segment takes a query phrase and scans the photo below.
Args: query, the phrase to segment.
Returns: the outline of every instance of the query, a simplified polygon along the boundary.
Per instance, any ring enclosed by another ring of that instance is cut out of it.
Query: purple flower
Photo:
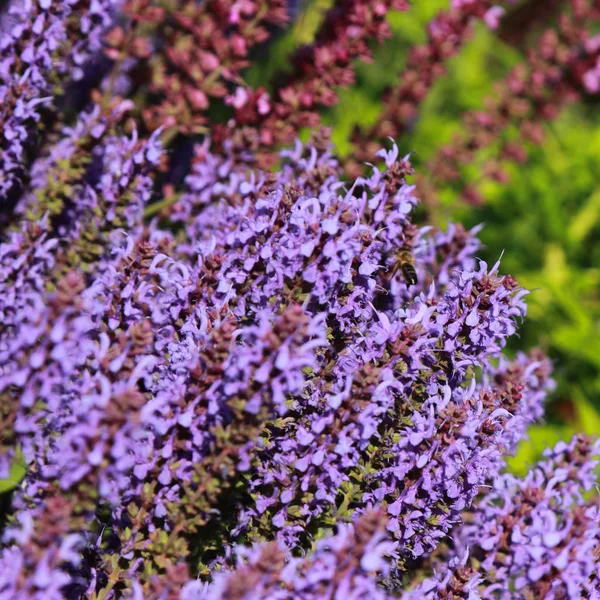
[[[513,598],[514,594],[529,593],[536,597],[553,598],[581,598],[598,593],[598,563],[594,553],[600,539],[600,523],[597,500],[586,500],[586,493],[596,485],[596,471],[598,464],[598,443],[578,435],[570,443],[560,442],[551,450],[546,451],[543,459],[522,480],[507,474],[495,479],[492,488],[473,509],[472,518],[455,532],[453,538],[458,556],[463,552],[478,560],[479,574],[487,583],[478,582],[480,598]],[[456,577],[451,568],[444,578]]]
[[[118,0],[100,0],[89,3],[78,0],[61,0],[56,2],[29,0],[16,0],[11,2],[7,10],[0,18],[0,95],[3,99],[0,114],[0,202],[5,201],[22,183],[26,175],[28,156],[36,137],[36,126],[44,112],[53,111],[53,96],[57,83],[67,83],[71,78],[76,80],[82,77],[82,65],[101,48],[101,35],[111,21],[111,13]]]
[[[313,553],[305,559],[291,558],[281,547],[274,543],[254,548],[245,557],[248,562],[241,562],[236,571],[215,576],[215,584],[204,587],[192,581],[184,587],[180,596],[180,600],[211,600],[224,597],[242,600],[252,600],[262,598],[283,599],[301,598],[305,599],[332,598],[338,599],[347,598],[384,600],[391,597],[377,583],[378,578],[386,575],[390,567],[383,557],[394,551],[395,544],[385,539],[383,526],[385,521],[381,513],[372,512],[364,515],[352,525],[340,525],[336,534],[319,540]],[[240,548],[241,557],[245,554]]]
[[[145,141],[120,129],[129,104],[122,101],[108,112],[96,107],[81,115],[33,165],[32,184],[22,192],[14,215],[23,226],[0,245],[0,392],[7,419],[2,467],[6,473],[18,445],[28,462],[28,473],[13,499],[13,516],[4,536],[3,566],[11,559],[19,563],[19,575],[6,574],[8,594],[110,593],[114,597],[227,597],[388,598],[413,577],[412,564],[432,565],[454,535],[456,554],[418,589],[426,598],[459,589],[469,598],[487,594],[487,581],[469,563],[470,527],[490,525],[499,502],[486,503],[486,490],[510,479],[499,474],[530,423],[541,417],[543,397],[552,386],[548,362],[539,352],[507,361],[501,352],[526,311],[523,291],[512,278],[476,260],[477,234],[452,225],[446,233],[416,227],[410,220],[418,199],[405,179],[413,171],[395,147],[382,154],[386,167],[347,185],[332,155],[301,144],[283,153],[279,172],[265,173],[200,147],[185,191],[173,207],[171,232],[158,220],[144,222],[143,212],[153,195],[152,173],[162,156],[157,133]],[[576,518],[592,523],[596,513],[574,486],[570,499],[579,506],[570,520],[543,511],[516,542],[515,571],[497,574],[518,586],[545,580],[548,551],[559,567]],[[420,283],[409,286],[396,266],[399,248],[413,253]],[[488,552],[496,533],[476,530],[480,552]],[[464,513],[491,512],[485,523],[462,524]],[[585,562],[579,575],[556,578],[558,586],[592,573]],[[552,476],[557,486],[571,480],[559,468]],[[57,177],[69,186],[67,195],[54,191]],[[194,580],[198,572],[215,580],[207,586]],[[106,591],[118,565],[120,584]]]

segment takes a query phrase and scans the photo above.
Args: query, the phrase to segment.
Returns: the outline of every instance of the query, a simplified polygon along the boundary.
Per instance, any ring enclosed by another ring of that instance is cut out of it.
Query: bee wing
[[[398,272],[400,268],[400,263],[397,261],[396,261],[388,272],[388,274],[390,279],[394,277]]]

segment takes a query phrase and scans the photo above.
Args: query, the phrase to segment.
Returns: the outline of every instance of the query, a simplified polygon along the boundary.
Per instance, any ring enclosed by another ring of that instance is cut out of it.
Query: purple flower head
[[[62,132],[35,162],[31,183],[22,193],[14,215],[24,225],[0,246],[0,310],[6,326],[0,333],[0,395],[8,417],[1,464],[6,473],[18,445],[28,464],[27,475],[13,498],[13,515],[5,533],[2,566],[14,559],[20,574],[6,576],[6,588],[13,594],[103,594],[121,569],[111,597],[168,598],[326,597],[387,598],[404,592],[433,598],[455,589],[470,598],[485,597],[488,579],[471,565],[471,521],[462,522],[465,514],[489,513],[489,527],[501,502],[485,503],[506,486],[515,499],[522,488],[500,472],[530,423],[540,418],[543,399],[552,385],[548,360],[536,352],[508,361],[501,352],[526,311],[523,291],[511,277],[474,258],[479,247],[475,234],[453,224],[446,233],[413,225],[414,187],[405,180],[413,171],[395,146],[380,155],[386,167],[347,183],[329,151],[299,144],[282,154],[278,172],[262,171],[200,146],[183,194],[171,208],[173,230],[163,229],[161,220],[144,221],[144,209],[154,196],[153,173],[161,164],[160,131],[145,140],[122,128],[130,104],[122,102],[107,110],[95,106]],[[531,548],[562,548],[580,523],[592,524],[596,510],[569,482],[575,450],[557,448],[569,465],[539,467],[537,486],[546,475],[575,508],[565,517],[544,510],[522,535]],[[496,574],[517,586],[549,579],[541,570],[548,553],[515,554],[515,569]],[[416,588],[411,583],[414,565],[431,566],[447,548],[450,536],[457,539],[446,569],[439,569]],[[417,284],[397,267],[401,252],[413,255]],[[579,576],[593,589],[592,563],[580,558]],[[479,554],[497,530],[476,533]],[[592,471],[581,462],[580,471],[588,489]],[[67,183],[70,194],[56,193],[56,178]],[[571,585],[565,570],[551,585]],[[481,566],[496,578],[494,557]]]
[[[378,578],[386,575],[389,568],[384,557],[394,550],[395,544],[385,539],[383,527],[385,520],[381,513],[372,512],[364,515],[352,525],[341,525],[337,533],[319,540],[313,553],[305,559],[293,558],[275,542],[239,554],[246,559],[233,572],[217,575],[213,586],[202,587],[194,583],[187,584],[181,592],[181,600],[214,600],[225,597],[237,600],[256,600],[266,598],[286,600],[296,598],[311,600],[327,597],[338,599],[347,598],[385,600],[390,597],[377,583]]]
[[[453,537],[456,555],[468,555],[480,565],[475,587],[481,598],[511,598],[525,594],[530,593],[536,597],[551,598],[571,598],[594,597],[598,592],[598,561],[595,553],[600,539],[600,524],[597,499],[589,500],[587,494],[597,483],[598,443],[582,436],[576,436],[570,443],[560,442],[551,450],[546,451],[543,459],[522,479],[507,474],[495,479],[491,490],[474,506],[471,519],[457,530]],[[445,579],[458,576],[452,566],[444,575]],[[469,563],[463,569],[473,569]]]
[[[36,128],[43,114],[54,111],[54,95],[56,86],[82,77],[82,65],[101,48],[101,35],[111,21],[111,15],[118,0],[100,0],[89,3],[78,0],[41,1],[29,0],[16,0],[11,2],[7,10],[0,18],[0,96],[3,100],[0,112],[0,202],[4,203],[7,199],[22,183],[27,173],[27,162],[36,138]]]

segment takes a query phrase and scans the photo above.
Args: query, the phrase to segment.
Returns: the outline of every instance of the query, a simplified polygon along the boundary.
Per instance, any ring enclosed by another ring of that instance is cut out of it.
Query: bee
[[[397,254],[396,261],[390,273],[390,277],[393,278],[398,271],[401,270],[403,276],[408,286],[415,285],[419,282],[415,268],[414,258],[410,250],[406,247],[402,247]]]

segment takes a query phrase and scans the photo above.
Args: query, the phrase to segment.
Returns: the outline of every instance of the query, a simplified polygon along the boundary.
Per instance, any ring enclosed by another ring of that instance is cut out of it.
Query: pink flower
[[[505,15],[505,9],[499,6],[493,6],[485,13],[484,18],[485,23],[492,29],[497,29],[501,18]]]

